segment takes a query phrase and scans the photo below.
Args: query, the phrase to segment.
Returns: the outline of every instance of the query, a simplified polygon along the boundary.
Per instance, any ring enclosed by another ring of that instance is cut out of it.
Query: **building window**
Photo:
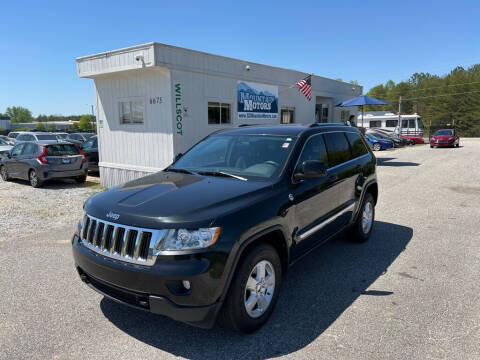
[[[373,128],[382,127],[382,121],[380,120],[371,120],[369,123],[370,128]]]
[[[133,100],[131,101],[119,101],[119,119],[121,124],[144,124],[144,104],[142,100]]]
[[[295,108],[282,108],[281,111],[281,124],[287,124],[294,123],[294,118]]]
[[[226,103],[212,102],[208,102],[208,124],[231,124],[231,115],[230,104]]]
[[[341,113],[341,122],[345,122],[349,120],[350,111],[348,110],[342,110]]]

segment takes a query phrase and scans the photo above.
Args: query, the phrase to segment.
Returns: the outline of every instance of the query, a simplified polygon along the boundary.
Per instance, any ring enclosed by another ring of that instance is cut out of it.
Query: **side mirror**
[[[175,156],[174,161],[174,162],[178,161],[183,155],[182,153],[179,153]]]
[[[324,163],[320,161],[316,160],[307,160],[302,163],[296,170],[294,174],[294,180],[300,180],[312,178],[317,178],[322,177],[327,175],[327,169]]]

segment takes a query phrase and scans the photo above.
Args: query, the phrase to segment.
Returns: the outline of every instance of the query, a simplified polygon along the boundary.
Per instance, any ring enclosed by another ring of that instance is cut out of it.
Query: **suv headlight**
[[[167,250],[186,250],[206,248],[213,245],[217,240],[221,229],[217,226],[212,228],[201,228],[196,230],[176,229],[169,230],[164,238],[157,246],[156,250],[162,251]]]

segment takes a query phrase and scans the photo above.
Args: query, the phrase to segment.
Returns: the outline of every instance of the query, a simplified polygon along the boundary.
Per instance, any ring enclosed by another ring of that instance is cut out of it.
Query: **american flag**
[[[297,88],[298,86],[299,91],[303,93],[308,100],[311,101],[311,75],[307,76],[307,77],[296,83]]]

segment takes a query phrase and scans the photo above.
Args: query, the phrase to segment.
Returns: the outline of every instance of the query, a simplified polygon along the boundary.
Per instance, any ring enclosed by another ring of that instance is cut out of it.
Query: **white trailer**
[[[338,122],[347,120],[349,115],[358,113],[356,108],[335,108],[336,104],[361,94],[363,87],[318,76],[312,76],[312,100],[308,101],[293,84],[306,77],[304,73],[157,43],[148,43],[140,45],[77,58],[78,77],[94,79],[97,115],[97,129],[99,137],[99,165],[102,185],[112,186],[165,168],[178,153],[185,151],[195,143],[214,131],[242,124],[264,124],[328,122]]]
[[[371,112],[365,112],[363,116],[360,113],[357,119],[357,126],[367,128],[376,128],[399,132],[398,115],[390,112],[373,111]],[[402,125],[402,135],[409,135],[423,137],[424,127],[421,118],[421,116],[415,113],[411,115],[401,115]]]

